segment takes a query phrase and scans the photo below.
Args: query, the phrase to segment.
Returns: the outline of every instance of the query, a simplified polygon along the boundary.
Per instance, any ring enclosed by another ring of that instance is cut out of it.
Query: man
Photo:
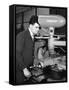
[[[24,82],[25,77],[29,78],[31,75],[30,70],[29,72],[28,67],[32,66],[33,64],[34,56],[33,58],[34,51],[33,47],[34,41],[33,42],[34,36],[35,35],[38,33],[39,29],[38,17],[37,16],[33,16],[30,18],[28,30],[22,32],[17,35],[16,40],[16,83],[19,84],[23,84]]]

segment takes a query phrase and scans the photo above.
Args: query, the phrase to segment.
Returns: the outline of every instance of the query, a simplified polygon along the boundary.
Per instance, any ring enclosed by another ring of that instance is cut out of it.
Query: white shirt
[[[34,39],[34,35],[31,31],[29,28],[29,31],[32,39]]]

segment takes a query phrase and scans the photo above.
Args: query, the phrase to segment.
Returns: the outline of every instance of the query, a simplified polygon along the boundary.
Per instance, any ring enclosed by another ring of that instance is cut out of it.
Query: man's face
[[[31,25],[31,30],[34,35],[38,33],[39,29],[39,24],[37,23],[33,23],[35,24]]]

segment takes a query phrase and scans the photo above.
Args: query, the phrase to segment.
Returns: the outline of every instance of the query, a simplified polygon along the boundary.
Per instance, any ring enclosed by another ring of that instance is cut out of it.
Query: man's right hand
[[[23,69],[23,70],[25,77],[29,77],[27,78],[31,77],[31,75],[30,71],[26,68]]]

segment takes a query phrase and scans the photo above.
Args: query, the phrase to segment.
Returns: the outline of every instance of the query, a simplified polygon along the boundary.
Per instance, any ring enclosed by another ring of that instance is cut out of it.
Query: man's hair
[[[38,16],[34,15],[32,16],[31,17],[29,23],[30,24],[34,25],[32,24],[37,23],[39,24],[38,20]]]

